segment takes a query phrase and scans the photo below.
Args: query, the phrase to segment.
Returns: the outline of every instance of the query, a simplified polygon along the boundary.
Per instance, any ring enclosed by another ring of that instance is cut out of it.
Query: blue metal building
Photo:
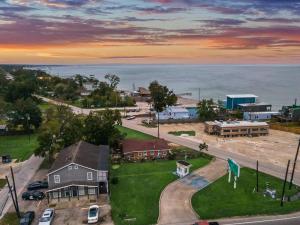
[[[257,100],[258,96],[251,94],[239,94],[235,95],[227,95],[227,99],[226,108],[229,110],[233,110],[237,109],[239,104],[252,103],[256,103],[256,98]]]

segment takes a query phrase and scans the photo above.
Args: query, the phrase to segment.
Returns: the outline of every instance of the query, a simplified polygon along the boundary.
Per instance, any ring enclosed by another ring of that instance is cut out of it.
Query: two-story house
[[[103,194],[108,192],[108,182],[109,160],[109,146],[98,146],[82,141],[81,141],[62,150],[61,151],[49,171],[48,176],[49,188],[48,193],[50,198],[81,197],[79,196],[96,195]]]

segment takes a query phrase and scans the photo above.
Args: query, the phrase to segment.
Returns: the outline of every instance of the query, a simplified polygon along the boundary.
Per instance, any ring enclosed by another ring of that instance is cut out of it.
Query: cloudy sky
[[[0,63],[60,64],[134,63],[225,63],[241,64],[266,63],[274,63],[283,64],[300,62],[300,0],[154,0],[1,0],[0,5]]]

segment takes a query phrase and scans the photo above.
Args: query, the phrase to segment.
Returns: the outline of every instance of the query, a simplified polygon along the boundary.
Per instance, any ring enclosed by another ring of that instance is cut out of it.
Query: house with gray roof
[[[109,160],[109,147],[105,145],[98,146],[82,141],[81,141],[62,150],[59,154],[48,173],[49,190],[47,191],[49,198],[67,198],[74,197],[78,198],[81,196],[88,196],[93,195],[98,197],[99,194],[106,194],[108,191],[108,182]]]

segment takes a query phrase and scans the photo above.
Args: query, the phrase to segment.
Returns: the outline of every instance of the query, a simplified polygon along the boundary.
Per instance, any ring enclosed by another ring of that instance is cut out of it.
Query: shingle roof
[[[105,145],[98,146],[82,141],[79,142],[68,147],[62,150],[61,151],[49,171],[49,173],[56,170],[61,168],[71,163],[75,163],[83,166],[97,170],[101,170],[108,171],[109,167],[109,147]]]
[[[145,140],[128,139],[122,141],[123,152],[124,154],[136,151],[155,150],[163,150],[170,149],[170,147],[168,144],[168,142],[163,139]]]

